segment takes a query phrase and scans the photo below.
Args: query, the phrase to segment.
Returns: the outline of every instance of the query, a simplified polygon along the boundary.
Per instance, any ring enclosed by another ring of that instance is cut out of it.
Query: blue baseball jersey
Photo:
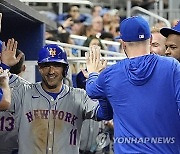
[[[129,59],[125,59],[113,65],[106,69],[101,74],[92,73],[87,81],[86,88],[87,93],[91,98],[102,99],[108,99],[113,109],[114,130],[114,150],[115,154],[128,153],[146,153],[150,154],[155,153],[177,154],[180,153],[180,117],[179,113],[180,105],[180,66],[179,62],[172,58],[160,56],[153,54],[143,56]]]

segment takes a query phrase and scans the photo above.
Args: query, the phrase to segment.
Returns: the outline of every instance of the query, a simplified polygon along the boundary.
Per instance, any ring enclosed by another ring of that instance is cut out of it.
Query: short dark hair
[[[80,8],[80,6],[78,5],[68,5],[67,10],[67,12],[70,12],[72,7],[76,6],[76,7]]]
[[[89,36],[85,41],[84,40],[83,46],[88,47],[89,47],[90,44],[93,39],[97,39],[99,41],[99,45],[102,50],[104,49],[104,48],[103,44],[102,44],[100,39],[94,35]],[[85,56],[85,52],[87,51],[81,50],[81,56],[84,57]]]
[[[18,63],[10,68],[10,73],[17,74],[18,76],[19,72],[20,74],[22,70],[21,69],[23,64],[25,60],[25,55],[23,54],[23,55]],[[16,58],[20,53],[24,53],[22,51],[18,49],[16,51]]]
[[[100,38],[100,39],[104,39],[108,38],[113,40],[113,34],[112,34],[108,32],[102,32]]]
[[[101,7],[98,5],[96,5],[91,8],[91,13],[95,12],[95,8],[97,7]]]

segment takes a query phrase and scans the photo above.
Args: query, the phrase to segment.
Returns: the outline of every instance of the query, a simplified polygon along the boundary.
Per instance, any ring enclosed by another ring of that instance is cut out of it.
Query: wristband
[[[1,68],[2,66],[3,70],[7,70],[6,69],[10,70],[10,67],[3,63],[1,63],[0,66]]]
[[[3,94],[2,88],[0,88],[0,102],[2,100]]]

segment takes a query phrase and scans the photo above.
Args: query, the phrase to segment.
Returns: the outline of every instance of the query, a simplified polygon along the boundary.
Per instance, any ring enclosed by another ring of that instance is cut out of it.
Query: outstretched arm
[[[0,69],[0,110],[5,110],[9,109],[11,102],[11,94],[9,84],[8,70],[3,70],[1,67]]]

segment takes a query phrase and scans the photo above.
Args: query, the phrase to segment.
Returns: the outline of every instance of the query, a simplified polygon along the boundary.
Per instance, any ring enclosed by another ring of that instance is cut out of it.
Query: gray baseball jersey
[[[18,141],[17,143],[18,137],[18,129],[16,125],[15,124],[16,113],[15,112],[15,106],[12,106],[10,110],[11,111],[4,111],[0,112],[0,154],[12,154],[13,152],[14,151],[18,149]],[[15,76],[11,76],[13,77],[10,80],[10,85],[11,89],[14,88],[14,89],[18,88],[19,85],[23,83],[29,83],[23,79],[23,78]]]
[[[41,88],[41,83],[37,83],[35,84],[21,84],[17,90],[13,90],[12,97],[12,105],[18,102],[20,102],[16,109],[18,112],[19,117],[17,122],[19,126],[19,154],[79,154],[79,147],[80,133],[83,120],[87,118],[95,118],[97,104],[93,101],[87,96],[85,91],[77,88],[68,87],[67,85],[63,85],[63,89],[55,100]]]

